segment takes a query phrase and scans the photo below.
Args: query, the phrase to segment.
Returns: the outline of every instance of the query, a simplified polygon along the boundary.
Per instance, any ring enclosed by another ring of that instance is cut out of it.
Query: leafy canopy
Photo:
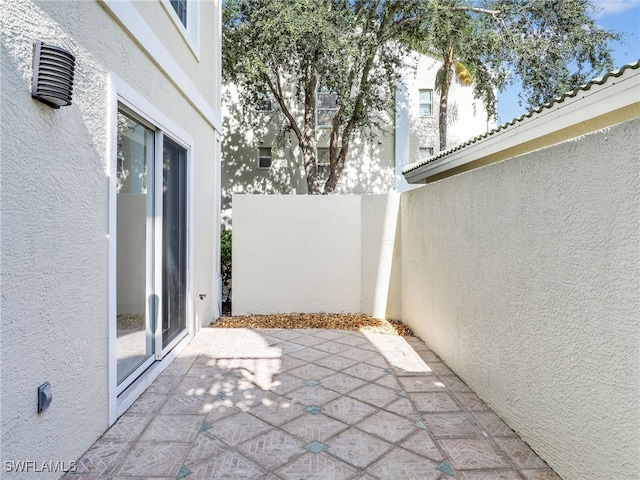
[[[316,109],[315,93],[319,87],[334,92],[339,101],[338,110],[332,122],[330,138],[330,174],[324,186],[324,193],[332,193],[348,156],[349,146],[355,132],[382,126],[380,112],[393,111],[394,93],[400,70],[412,49],[444,59],[448,54],[456,69],[464,68],[474,81],[474,94],[485,102],[491,114],[495,114],[496,93],[517,77],[522,83],[521,99],[529,107],[536,106],[613,67],[607,43],[619,37],[595,25],[592,8],[588,0],[376,0],[225,0],[223,4],[223,79],[237,85],[245,100],[257,105],[266,92],[273,97],[301,147],[309,193],[319,193],[315,153]]]

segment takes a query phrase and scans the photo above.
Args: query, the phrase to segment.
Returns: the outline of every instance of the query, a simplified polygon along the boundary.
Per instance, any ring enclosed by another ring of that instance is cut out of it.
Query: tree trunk
[[[440,151],[447,149],[447,143],[448,97],[453,75],[453,53],[451,48],[448,55],[443,56],[443,66],[444,76],[443,83],[441,86],[439,106],[439,118],[438,122],[439,126],[439,135]]]
[[[438,109],[438,131],[440,135],[440,151],[447,149],[447,120],[449,100],[449,88],[451,85],[451,71],[452,65],[447,62],[441,67],[445,69],[445,74],[444,83],[440,92],[440,101]]]
[[[316,108],[316,91],[318,79],[314,74],[306,81],[305,96],[304,127],[303,136],[303,141],[300,147],[302,148],[303,160],[306,176],[308,194],[315,195],[320,193],[317,182],[316,138],[315,118]]]

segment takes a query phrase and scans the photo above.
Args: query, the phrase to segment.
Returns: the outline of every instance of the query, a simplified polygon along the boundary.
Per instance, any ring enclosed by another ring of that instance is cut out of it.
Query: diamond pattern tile
[[[283,429],[292,434],[307,441],[317,440],[322,441],[347,428],[347,424],[322,414],[300,417],[282,426]]]
[[[307,480],[344,480],[350,477],[358,471],[356,469],[334,458],[322,453],[317,454],[307,453],[275,472],[280,477],[285,480],[298,480],[302,479]]]
[[[215,455],[218,455],[224,451],[227,447],[223,442],[208,434],[203,432],[198,435],[189,452],[184,464],[191,469],[196,465],[200,463],[204,460]]]
[[[324,378],[322,379],[322,385],[326,387],[339,392],[345,394],[367,383],[366,380],[343,373],[337,373]]]
[[[553,470],[546,468],[548,469],[534,469],[536,470],[531,469],[521,470],[527,480],[561,480],[559,476],[552,471]]]
[[[489,407],[473,392],[452,392],[452,395],[465,410],[482,412],[483,411],[490,411]]]
[[[286,433],[278,429],[274,429],[240,445],[239,448],[246,453],[261,466],[266,467],[270,469],[289,462],[292,458],[302,453],[303,443]]]
[[[142,396],[137,399],[131,407],[127,410],[127,414],[134,414],[145,415],[154,414],[159,411],[169,397],[168,395],[162,394],[149,393],[148,390]]]
[[[437,469],[439,463],[434,462],[403,449],[398,448],[380,460],[373,466],[368,469],[371,473],[381,478],[411,480],[434,480],[439,478],[442,472]]]
[[[121,467],[117,469],[116,474],[126,476],[166,476],[175,477],[178,473],[191,445],[188,443],[174,443],[142,442],[133,446],[133,447],[127,455]]]
[[[340,355],[344,357],[349,358],[358,362],[365,362],[370,359],[376,355],[376,353],[368,349],[364,348],[357,347],[353,347],[348,349],[341,352]]]
[[[498,445],[507,455],[518,468],[547,468],[547,464],[536,455],[526,443],[517,437],[497,437],[493,439]]]
[[[420,392],[416,393],[409,393],[409,397],[415,404],[418,411],[429,413],[452,412],[460,411],[460,408],[451,395],[447,393],[425,393]]]
[[[280,374],[273,378],[272,382],[268,389],[270,391],[280,394],[285,394],[290,391],[300,387],[302,385],[302,381],[299,377],[293,376],[287,373],[283,373],[285,374]]]
[[[343,396],[331,402],[324,407],[324,412],[329,415],[350,424],[354,423],[375,411],[375,408],[367,404],[352,398]]]
[[[349,346],[338,342],[329,341],[325,343],[313,346],[318,350],[323,351],[334,355],[346,350],[350,348]]]
[[[103,435],[102,439],[117,440],[125,440],[130,441],[136,439],[151,420],[153,417],[150,415],[139,415],[126,413],[120,417],[112,427]]]
[[[219,455],[216,455],[195,467],[190,469],[193,473],[185,478],[192,480],[244,479],[249,480],[262,478],[264,472],[263,468],[246,458],[232,451],[225,451]]]
[[[385,369],[364,363],[360,363],[358,364],[347,368],[343,370],[343,373],[357,377],[367,381],[372,381],[386,374]]]
[[[476,412],[472,414],[477,423],[484,432],[491,436],[515,436],[515,434],[511,428],[502,421],[499,416],[492,412]]]
[[[147,480],[206,479],[320,480],[444,479],[483,480],[556,480],[560,479],[525,443],[418,338],[332,330],[244,329],[202,329],[191,343],[130,408],[77,462],[77,472],[69,472],[65,478],[84,480],[122,480],[141,477]]]
[[[319,350],[311,347],[307,347],[307,348],[297,351],[291,353],[290,355],[296,358],[303,360],[307,362],[313,362],[325,357],[329,355],[329,353],[325,351]]]
[[[397,391],[401,390],[402,388],[399,382],[393,374],[389,374],[389,372],[385,372],[386,374],[382,376],[375,380],[375,383],[392,389],[392,390]]]
[[[251,409],[251,414],[273,425],[277,426],[289,421],[303,414],[303,409],[301,405],[287,398],[275,396],[274,397],[264,398],[259,405]]]
[[[194,441],[201,427],[204,420],[204,416],[194,415],[156,415],[150,423],[140,439],[142,441],[163,441],[190,442]]]
[[[215,396],[182,396],[172,395],[164,404],[159,413],[165,415],[171,415],[175,414],[179,415],[184,414],[207,414],[214,408],[218,401]]]
[[[126,442],[112,441],[102,439],[95,443],[77,462],[77,468],[73,475],[102,475],[108,473],[113,466],[127,453],[130,445]]]
[[[410,376],[400,377],[400,382],[405,391],[410,392],[445,392],[445,385],[435,376],[425,376],[421,375],[419,376]]]
[[[299,377],[302,381],[310,379],[314,379],[322,381],[326,377],[336,372],[328,368],[318,366],[312,363],[308,363],[288,371],[287,373],[294,376]]]
[[[338,355],[330,355],[316,361],[315,364],[337,371],[340,371],[351,366],[355,365],[359,361]],[[349,346],[344,346],[347,348]]]
[[[327,442],[329,447],[329,452],[352,465],[359,467],[365,467],[385,452],[391,449],[392,445],[389,443],[356,429],[349,429],[344,432],[331,439]]]
[[[444,460],[444,457],[432,437],[424,430],[421,430],[401,443],[401,447],[428,458],[436,462],[440,462]]]
[[[384,407],[385,410],[411,419],[417,421],[418,418],[422,419],[421,418],[420,414],[416,411],[412,403],[408,398],[398,397],[398,399],[390,404]]]
[[[457,478],[464,480],[521,480],[524,478],[514,470],[465,470],[463,471],[457,471]]]
[[[389,412],[382,411],[364,420],[358,424],[358,428],[377,436],[391,443],[395,443],[404,438],[416,429],[415,423],[409,419]]]
[[[375,383],[370,383],[349,393],[349,396],[358,400],[366,402],[379,407],[386,405],[397,398],[397,392],[394,391],[386,387],[381,386]]]
[[[359,346],[368,344],[370,342],[360,333],[352,333],[335,339],[335,341],[348,345],[353,346]]]
[[[504,454],[503,454],[488,441],[484,439],[441,439],[436,441],[443,450],[453,467],[457,469],[478,469],[501,468],[510,468],[511,464]]]
[[[477,437],[482,436],[482,432],[475,424],[470,416],[464,413],[447,413],[443,414],[423,414],[424,423],[435,438]]]
[[[440,375],[439,378],[440,380],[448,390],[455,392],[469,392],[471,391],[467,385],[455,375]]]
[[[318,405],[322,405],[340,396],[339,393],[319,385],[313,386],[309,386],[305,385],[305,386],[287,393],[285,396],[295,402],[305,405],[310,405],[314,404]]]
[[[225,418],[214,424],[214,428],[207,432],[222,440],[229,445],[237,445],[270,429],[270,425],[259,419],[250,415],[242,413],[239,413]]]

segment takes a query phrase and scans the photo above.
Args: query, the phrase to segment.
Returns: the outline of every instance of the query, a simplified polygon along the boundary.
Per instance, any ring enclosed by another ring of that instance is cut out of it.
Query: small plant
[[[232,263],[232,231],[223,227],[221,230],[220,246],[221,258],[221,276],[223,289],[231,287]]]

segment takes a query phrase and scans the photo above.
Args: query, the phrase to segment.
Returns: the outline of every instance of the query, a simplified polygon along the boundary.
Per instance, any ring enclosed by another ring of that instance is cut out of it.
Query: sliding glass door
[[[188,185],[187,150],[167,137],[164,133],[126,111],[119,110],[118,117],[116,208],[116,355],[118,392],[122,392],[155,361],[160,359],[187,333],[188,229]]]
[[[163,224],[162,277],[165,294],[163,298],[162,335],[162,349],[167,348],[186,327],[187,258],[187,183],[186,150],[165,137],[163,144],[163,213],[162,220]]]
[[[155,359],[155,332],[156,305],[153,301],[154,283],[153,261],[155,244],[153,215],[154,207],[154,196],[155,132],[151,129],[126,114],[118,112],[117,189],[117,249],[116,253],[117,287],[117,339],[116,343],[117,361],[117,379],[119,386],[137,370],[145,368]]]

